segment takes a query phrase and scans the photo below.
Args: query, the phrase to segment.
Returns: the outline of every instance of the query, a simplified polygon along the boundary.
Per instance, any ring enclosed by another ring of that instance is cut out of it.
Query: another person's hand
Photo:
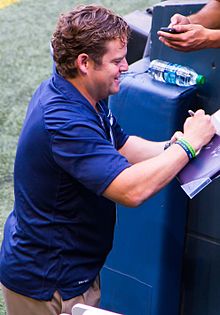
[[[192,117],[188,117],[186,120],[184,124],[183,134],[183,138],[189,142],[192,146],[196,152],[197,152],[212,139],[216,131],[214,126],[212,122],[211,121],[211,116],[206,114],[205,113],[202,109],[196,111],[194,116]]]
[[[177,34],[173,34],[160,31],[158,31],[159,40],[166,45],[171,48],[177,50],[186,52],[189,51],[197,50],[210,47],[210,41],[211,35],[214,31],[197,24],[177,24],[171,27],[173,27],[179,33]]]
[[[187,17],[183,15],[176,13],[178,14],[174,14],[171,18],[170,21],[171,21],[170,25],[167,27],[173,27],[173,26],[178,24],[183,25],[190,24],[190,19]]]

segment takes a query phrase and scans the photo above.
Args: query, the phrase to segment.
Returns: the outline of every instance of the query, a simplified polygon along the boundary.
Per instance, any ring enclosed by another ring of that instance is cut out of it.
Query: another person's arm
[[[175,28],[179,34],[172,34],[159,31],[158,32],[159,39],[166,45],[171,48],[182,51],[190,51],[197,50],[205,48],[220,48],[220,0],[211,0],[208,4],[203,7],[200,11],[195,14],[191,15],[187,17],[179,14],[175,14],[175,15],[171,17],[171,22],[169,26]]]
[[[171,181],[177,174],[189,161],[187,154],[178,144],[174,144],[167,149],[167,150],[144,161],[136,163],[123,171],[116,177],[103,193],[105,197],[122,204],[126,206],[134,207],[139,205],[158,191]],[[210,119],[210,116],[204,114],[202,110],[196,112],[194,117],[187,119],[184,125],[183,137],[193,146],[196,151],[200,150],[202,146],[208,143],[211,139],[215,131]],[[138,152],[134,142],[127,141],[124,146],[120,151],[123,154],[129,159],[133,156],[133,152]],[[153,151],[156,147],[152,144]],[[146,145],[150,148],[150,142]],[[158,151],[162,150],[162,146]]]
[[[219,29],[220,27],[220,0],[211,0],[199,11],[195,14],[193,14],[188,17],[190,25],[191,24],[200,24],[205,27],[207,28],[214,29]],[[175,14],[171,20],[171,24],[180,24],[175,22]]]

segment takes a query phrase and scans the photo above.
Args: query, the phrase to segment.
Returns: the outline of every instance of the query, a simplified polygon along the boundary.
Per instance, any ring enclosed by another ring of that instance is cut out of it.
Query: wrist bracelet
[[[188,148],[192,154],[193,158],[196,156],[196,152],[189,142],[184,139],[185,138],[181,138],[177,140],[184,142],[182,143],[186,143],[185,144]]]
[[[191,145],[184,139],[182,139],[182,138],[178,140],[174,143],[180,145],[185,152],[186,152],[189,159],[189,160],[193,159],[196,155],[195,151]]]

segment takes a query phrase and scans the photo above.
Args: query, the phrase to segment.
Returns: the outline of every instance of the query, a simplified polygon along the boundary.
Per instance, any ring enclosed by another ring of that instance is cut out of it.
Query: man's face
[[[111,41],[106,44],[107,52],[103,56],[101,65],[98,65],[93,62],[92,68],[90,66],[89,77],[89,82],[91,83],[90,90],[90,94],[92,94],[94,99],[96,102],[109,96],[109,95],[117,93],[119,90],[119,79],[121,72],[128,70],[128,65],[126,59],[127,47],[127,43],[122,43],[119,38]]]

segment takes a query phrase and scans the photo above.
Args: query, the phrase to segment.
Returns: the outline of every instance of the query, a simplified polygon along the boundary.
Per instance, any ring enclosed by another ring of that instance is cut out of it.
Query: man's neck
[[[83,81],[79,79],[81,78],[68,78],[67,80],[84,96],[94,108],[97,112],[97,110],[96,106],[97,102],[90,94],[86,87],[86,86],[85,82],[81,82]]]

